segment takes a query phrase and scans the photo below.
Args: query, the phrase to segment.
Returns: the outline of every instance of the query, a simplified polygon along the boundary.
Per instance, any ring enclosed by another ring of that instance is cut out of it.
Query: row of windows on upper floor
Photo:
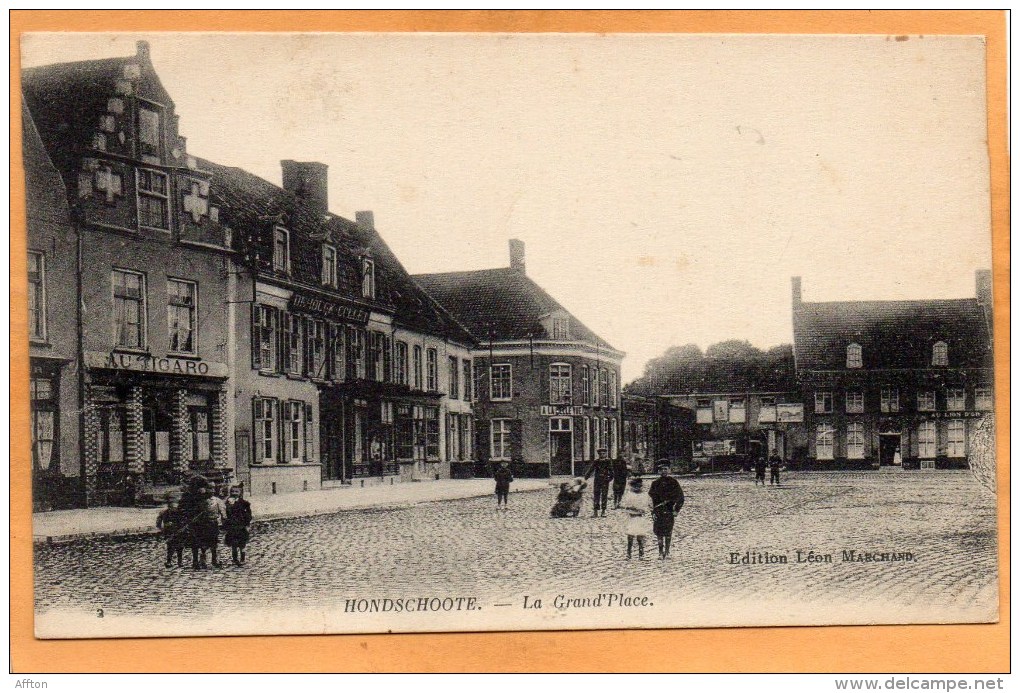
[[[616,459],[619,453],[618,422],[616,418],[581,416],[577,417],[550,417],[549,422],[550,441],[553,435],[565,436],[569,434],[571,454],[575,459],[583,461],[594,460],[600,450],[605,451],[611,459]],[[504,418],[494,418],[489,420],[489,456],[491,461],[510,461],[512,457],[512,446],[513,428],[521,425],[520,421]],[[580,436],[577,440],[581,451],[577,451],[573,443],[575,435]]]
[[[945,367],[949,366],[948,344],[943,341],[937,341],[932,345],[931,364],[934,367]],[[846,349],[846,367],[850,369],[858,369],[863,368],[863,351],[861,345],[856,343],[850,343]]]
[[[115,347],[144,350],[149,347],[147,279],[145,273],[124,269],[114,269],[111,274],[112,296],[112,342]],[[167,352],[175,355],[198,356],[198,285],[195,281],[169,277],[166,284]],[[43,252],[29,251],[28,256],[28,275],[29,333],[31,342],[46,343],[48,336],[48,323],[46,257]]]
[[[881,387],[879,395],[879,412],[884,413],[895,413],[901,411],[900,389],[893,387]],[[945,388],[945,411],[963,411],[967,409],[967,393],[965,388]],[[844,401],[844,413],[865,413],[865,398],[862,390],[846,390]],[[916,392],[916,411],[937,411],[936,389],[921,389]],[[815,391],[814,396],[814,413],[819,414],[834,413],[834,395],[832,391]],[[974,410],[992,410],[993,404],[991,388],[975,388],[973,406]]]
[[[554,363],[549,366],[548,378],[549,388],[549,403],[555,405],[585,405],[589,406],[614,408],[619,407],[618,376],[614,370],[584,365],[580,367],[580,392],[575,397],[574,390],[573,365],[564,363]],[[489,400],[498,402],[511,401],[513,397],[512,363],[498,364],[490,365],[489,384]]]

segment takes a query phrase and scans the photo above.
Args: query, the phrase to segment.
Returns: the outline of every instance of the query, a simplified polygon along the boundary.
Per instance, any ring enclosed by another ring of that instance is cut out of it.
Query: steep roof
[[[931,367],[933,345],[940,341],[947,343],[950,368],[990,368],[992,364],[991,338],[984,309],[976,298],[902,301],[849,301],[794,304],[794,334],[797,370],[846,370],[846,349],[852,342],[861,345],[863,369],[925,369]]]
[[[546,331],[541,322],[545,316],[558,311],[569,312],[523,272],[509,268],[446,273],[414,275],[414,280],[451,312],[480,342],[486,342],[491,337],[498,341],[512,341],[544,336]],[[574,339],[612,349],[609,344],[571,315],[571,334]]]
[[[376,230],[333,214],[321,215],[294,194],[240,168],[223,166],[206,159],[196,159],[199,168],[213,174],[210,190],[211,202],[220,207],[220,222],[234,229],[234,247],[258,269],[266,272],[271,268],[272,246],[272,229],[278,222],[290,231],[291,257],[295,278],[319,277],[322,241],[328,238],[337,249],[339,292],[361,302],[360,257],[367,252],[375,263],[377,294],[373,304],[394,314],[394,320],[399,326],[443,337],[468,345],[475,343],[471,335],[448,313],[416,284]]]

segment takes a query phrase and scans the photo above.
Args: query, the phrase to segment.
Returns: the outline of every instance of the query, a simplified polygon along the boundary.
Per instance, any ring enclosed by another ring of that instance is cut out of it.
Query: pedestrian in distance
[[[650,517],[652,513],[652,501],[649,495],[644,492],[642,477],[634,477],[630,482],[630,487],[625,493],[621,501],[620,507],[625,511],[627,517],[625,527],[625,531],[627,535],[627,560],[632,558],[633,544],[637,544],[639,561],[644,559],[645,540],[651,526]]]
[[[754,468],[755,472],[755,486],[760,482],[763,487],[765,484],[766,460],[764,456],[760,455],[755,458]]]
[[[780,473],[782,465],[782,461],[777,452],[774,450],[769,459],[768,465],[770,473],[770,485],[780,485]]]
[[[630,471],[628,463],[625,459],[619,458],[613,462],[612,469],[613,497],[613,505],[614,509],[619,509],[627,487],[627,482]]]
[[[165,568],[172,568],[173,560],[175,556],[177,567],[182,567],[183,561],[183,551],[186,544],[186,524],[177,503],[177,499],[171,494],[166,497],[167,507],[161,511],[157,517],[156,526],[160,531],[166,546],[166,553]]]
[[[495,492],[497,500],[497,508],[502,506],[505,511],[507,505],[510,486],[514,479],[507,461],[502,461],[494,473],[495,487]]]
[[[673,530],[676,516],[683,506],[685,501],[682,489],[678,481],[670,475],[671,468],[668,460],[660,460],[658,465],[659,477],[653,481],[649,489],[649,495],[652,501],[652,508],[653,530],[657,538],[659,553],[659,559],[663,560],[669,557]]]
[[[584,476],[585,480],[592,478],[593,482],[593,513],[592,517],[605,516],[608,500],[609,487],[613,476],[613,472],[611,464],[607,457],[607,450],[603,448],[596,451],[597,457],[592,463]]]
[[[225,503],[224,538],[225,544],[231,547],[232,562],[239,567],[245,564],[245,549],[250,537],[249,527],[252,521],[252,513],[250,503],[242,497],[242,490],[240,486],[232,486],[229,491],[229,495]]]

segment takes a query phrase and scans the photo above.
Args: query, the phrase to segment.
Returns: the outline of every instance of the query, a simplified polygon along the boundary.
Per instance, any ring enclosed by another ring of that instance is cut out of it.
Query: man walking
[[[652,482],[649,492],[652,504],[653,530],[657,538],[659,551],[659,558],[663,560],[669,557],[671,541],[675,518],[684,503],[684,494],[678,481],[670,475],[670,466],[668,460],[660,460],[658,464],[659,477]]]
[[[613,477],[613,471],[607,456],[607,449],[598,449],[597,454],[597,459],[593,461],[584,478],[593,477],[593,517],[598,517],[601,511],[601,516],[605,517],[608,500],[609,485]]]
[[[782,464],[782,461],[777,452],[773,451],[769,459],[770,485],[780,485],[780,472]]]
[[[625,493],[629,474],[629,467],[626,460],[622,458],[613,461],[612,466],[613,502],[614,509],[620,509],[622,499]]]

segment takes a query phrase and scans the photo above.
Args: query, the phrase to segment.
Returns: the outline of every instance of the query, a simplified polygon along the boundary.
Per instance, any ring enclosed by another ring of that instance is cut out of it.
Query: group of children
[[[207,555],[211,558],[212,567],[221,568],[217,553],[220,529],[224,530],[224,543],[231,547],[232,561],[237,566],[244,566],[246,548],[252,516],[250,503],[243,499],[240,486],[222,487],[215,492],[208,480],[200,476],[193,476],[182,487],[179,500],[176,495],[167,495],[167,507],[158,515],[156,524],[166,542],[166,558],[165,567],[171,568],[175,557],[177,566],[182,568],[184,548],[191,548],[193,569],[208,569]]]

